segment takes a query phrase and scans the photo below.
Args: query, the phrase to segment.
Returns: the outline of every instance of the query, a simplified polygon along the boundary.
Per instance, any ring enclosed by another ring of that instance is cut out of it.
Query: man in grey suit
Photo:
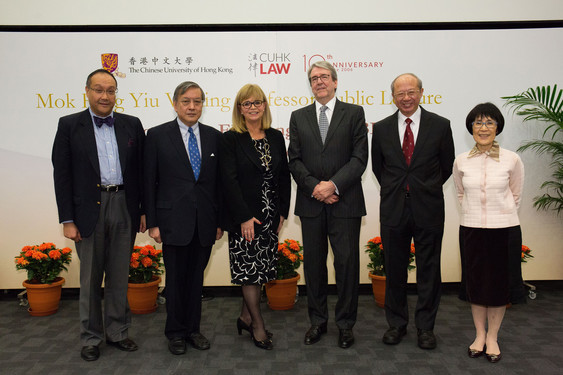
[[[361,219],[366,213],[361,177],[366,167],[368,155],[367,132],[363,107],[337,101],[335,94],[338,84],[336,71],[330,63],[322,61],[311,65],[307,73],[315,99],[315,103],[293,112],[290,119],[289,169],[298,186],[295,208],[295,213],[301,220],[304,251],[304,269],[307,288],[308,309],[311,326],[305,336],[304,343],[308,345],[316,343],[327,330],[328,313],[327,302],[328,277],[326,264],[329,239],[333,250],[338,300],[335,309],[335,318],[339,331],[338,345],[344,349],[354,344],[353,328],[357,315],[359,272],[359,239]]]
[[[138,118],[113,112],[117,90],[117,82],[113,75],[101,68],[88,75],[85,89],[90,109],[60,118],[52,150],[55,190],[60,221],[63,225],[64,236],[74,241],[80,261],[80,283],[81,357],[87,361],[97,360],[100,354],[98,345],[105,339],[108,344],[125,351],[137,351],[137,345],[127,336],[131,318],[127,297],[129,263],[137,230],[145,232],[145,218],[142,214],[142,163],[144,139],[144,130]],[[105,287],[102,293],[102,281],[105,273]],[[102,317],[102,294],[104,301],[104,313]]]
[[[383,336],[383,343],[391,345],[398,344],[406,333],[408,314],[406,294],[408,266],[411,240],[415,240],[418,302],[416,306],[415,317],[419,347],[425,349],[435,349],[436,340],[433,330],[441,293],[441,270],[440,266],[441,246],[444,227],[444,201],[442,187],[451,174],[454,158],[454,147],[449,120],[428,111],[419,106],[424,91],[421,80],[412,73],[397,76],[390,86],[398,111],[374,125],[372,139],[372,169],[381,187],[380,216],[382,242],[385,250],[386,291],[385,304],[386,317],[390,327]]]

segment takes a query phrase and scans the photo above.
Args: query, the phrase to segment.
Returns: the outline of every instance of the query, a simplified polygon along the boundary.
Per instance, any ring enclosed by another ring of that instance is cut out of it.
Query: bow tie
[[[101,127],[105,122],[110,127],[114,125],[114,119],[112,116],[104,117],[106,118],[101,118],[97,116],[94,116],[94,121],[97,127]]]

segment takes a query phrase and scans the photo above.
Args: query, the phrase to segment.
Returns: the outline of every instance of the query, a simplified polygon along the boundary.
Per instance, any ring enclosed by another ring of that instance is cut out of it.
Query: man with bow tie
[[[218,173],[220,131],[199,122],[205,100],[205,93],[196,82],[187,81],[178,85],[173,94],[173,107],[177,114],[176,119],[150,129],[147,134],[145,154],[145,206],[150,237],[159,243],[163,243],[163,253],[166,272],[166,304],[167,316],[165,330],[170,352],[177,355],[186,353],[186,341],[198,350],[210,349],[210,342],[200,332],[201,308],[201,298],[204,274],[214,242],[222,237],[222,231],[219,224],[220,200],[219,178]]]
[[[146,228],[142,207],[142,163],[145,132],[139,118],[113,112],[117,90],[117,82],[113,75],[104,69],[99,69],[88,75],[85,89],[89,104],[88,110],[60,118],[52,152],[55,190],[60,221],[63,225],[64,236],[74,241],[80,261],[80,289],[79,306],[81,325],[81,357],[87,361],[97,360],[100,354],[99,345],[105,338],[107,344],[124,351],[134,351],[138,349],[134,341],[128,338],[128,329],[131,323],[127,294],[130,257],[137,231],[144,232]],[[102,315],[102,295],[104,299],[104,311]],[[104,291],[101,286],[105,274]]]

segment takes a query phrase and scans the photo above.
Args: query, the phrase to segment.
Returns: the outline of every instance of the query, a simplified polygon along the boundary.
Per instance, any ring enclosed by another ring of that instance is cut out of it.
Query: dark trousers
[[[202,247],[196,232],[191,242],[186,246],[163,245],[163,256],[165,268],[166,286],[165,291],[167,316],[165,328],[165,334],[168,339],[180,337],[186,339],[190,333],[200,332],[201,310],[201,302],[204,274],[210,255],[212,247]]]
[[[131,322],[131,316],[127,299],[129,264],[135,236],[130,216],[127,209],[125,191],[117,192],[102,192],[100,212],[94,233],[75,244],[80,261],[80,284],[79,311],[81,323],[81,342],[82,346],[91,345],[98,345],[105,337],[112,341],[118,341],[127,338],[128,332]],[[104,281],[104,311],[102,315],[102,281]]]
[[[301,217],[302,233],[304,252],[304,271],[307,290],[308,310],[311,324],[316,325],[328,322],[327,294],[328,284],[327,265],[328,241],[329,239],[334,257],[334,265],[338,299],[335,309],[335,319],[337,326],[341,329],[350,329],[354,326],[357,316],[359,276],[359,241],[361,218],[342,218],[331,216],[331,206],[326,206],[318,217]]]
[[[418,329],[433,330],[441,295],[441,268],[440,264],[441,248],[444,226],[422,227],[416,225],[411,210],[409,198],[407,199],[399,226],[381,225],[382,243],[385,255],[386,285],[385,310],[388,323],[390,327],[406,327],[408,323],[407,288],[408,266],[411,241],[414,238],[416,267],[417,289],[418,297],[415,312],[415,324]]]

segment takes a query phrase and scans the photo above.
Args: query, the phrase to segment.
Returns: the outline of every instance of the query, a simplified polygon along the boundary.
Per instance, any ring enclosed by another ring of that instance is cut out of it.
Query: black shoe
[[[253,328],[248,325],[239,317],[237,320],[237,330],[239,335],[243,334],[242,333],[242,330],[245,330],[251,333],[252,329]],[[266,331],[267,337],[270,339],[274,338],[273,337],[273,333],[272,333],[267,330]]]
[[[119,350],[126,351],[130,352],[138,350],[138,347],[136,343],[132,340],[128,338],[115,342],[106,339],[106,343],[111,346],[113,346],[119,349]]]
[[[210,343],[207,338],[205,338],[202,334],[198,332],[195,332],[188,335],[187,340],[191,345],[193,347],[196,349],[201,350],[206,350],[210,348]]]
[[[390,327],[385,333],[382,339],[383,342],[388,345],[395,345],[400,343],[402,339],[406,334],[407,333],[406,328],[407,327]]]
[[[435,349],[437,345],[436,340],[436,338],[432,330],[425,330],[419,329],[418,332],[418,346],[422,349]]]
[[[347,348],[351,347],[354,343],[354,337],[352,329],[340,329],[339,337],[338,342],[338,346],[342,348]]]
[[[502,355],[500,352],[498,355],[494,354],[486,354],[486,357],[488,361],[492,363],[496,363],[500,361],[502,357]]]
[[[186,343],[185,339],[180,337],[176,337],[169,340],[168,345],[169,350],[172,354],[177,355],[185,354],[186,350]]]
[[[321,339],[321,335],[326,333],[327,331],[327,324],[326,322],[319,325],[312,325],[307,332],[305,336],[304,343],[305,345],[309,345],[313,344],[317,342]]]
[[[489,354],[485,352],[485,354],[488,361],[492,363],[496,363],[498,362],[502,359],[502,355],[499,351],[499,354]],[[500,351],[500,346],[499,349]],[[485,351],[485,347],[484,350]]]
[[[256,346],[262,349],[267,350],[272,350],[273,348],[273,344],[272,340],[268,338],[264,340],[257,340],[252,334],[252,339],[255,345]]]
[[[100,355],[100,352],[98,346],[92,345],[88,345],[90,346],[83,346],[81,350],[81,358],[86,361],[94,361],[98,359]]]
[[[468,347],[468,356],[471,358],[477,358],[483,355],[486,349],[486,344],[481,351],[474,349],[470,349],[472,348]]]

